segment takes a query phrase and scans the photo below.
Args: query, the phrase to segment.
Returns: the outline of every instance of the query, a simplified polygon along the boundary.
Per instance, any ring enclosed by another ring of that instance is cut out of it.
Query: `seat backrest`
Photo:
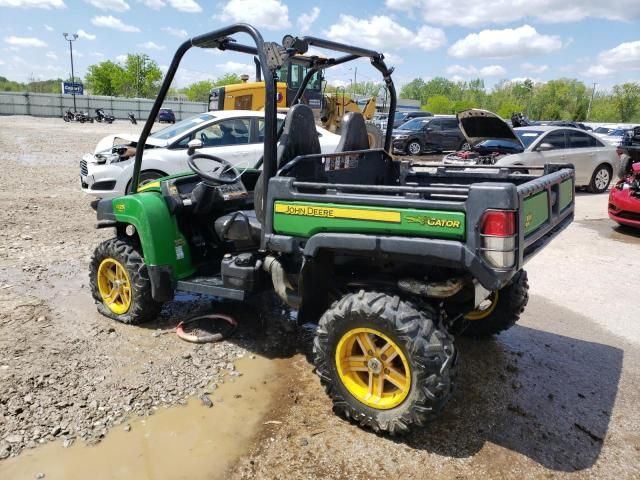
[[[277,151],[277,167],[281,168],[296,157],[303,155],[317,154],[321,153],[321,149],[314,117],[313,112],[309,106],[302,104],[295,104],[288,112],[285,121],[283,132],[280,139]]]
[[[363,115],[358,112],[349,112],[343,116],[341,126],[341,137],[339,142],[335,151],[340,152],[357,151],[369,149],[369,141],[366,126]]]

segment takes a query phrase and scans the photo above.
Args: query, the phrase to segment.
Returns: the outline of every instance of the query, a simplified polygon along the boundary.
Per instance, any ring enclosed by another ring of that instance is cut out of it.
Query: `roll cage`
[[[308,70],[290,105],[298,103],[308,83],[316,72],[320,71],[362,58],[369,58],[373,66],[381,73],[389,94],[389,113],[385,138],[384,149],[389,153],[391,145],[392,124],[395,112],[397,99],[394,85],[391,76],[393,69],[386,66],[383,54],[370,50],[310,36],[298,37],[287,35],[282,39],[282,45],[274,42],[265,42],[259,31],[253,26],[246,24],[235,24],[190,39],[181,44],[175,53],[139,138],[138,145],[145,145],[157,116],[171,85],[184,54],[193,47],[224,50],[256,56],[265,82],[265,124],[264,133],[263,174],[264,202],[267,197],[269,179],[275,175],[277,170],[276,160],[278,139],[282,133],[282,127],[277,130],[276,87],[276,72],[283,65],[288,62],[305,66]],[[137,148],[133,172],[132,185],[138,186],[144,148]],[[337,58],[328,58],[306,55],[310,46],[341,53]],[[232,36],[239,33],[245,33],[251,37],[256,46],[240,44]],[[136,187],[132,192],[138,191]]]

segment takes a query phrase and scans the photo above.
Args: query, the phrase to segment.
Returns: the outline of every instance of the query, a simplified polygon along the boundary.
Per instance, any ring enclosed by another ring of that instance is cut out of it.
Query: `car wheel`
[[[406,150],[408,154],[413,155],[418,155],[421,153],[422,149],[420,142],[419,143],[417,140],[413,140],[407,144]]]
[[[612,173],[611,167],[607,165],[601,165],[596,168],[593,174],[591,180],[589,184],[588,189],[591,193],[597,193],[597,194],[605,192],[608,188],[611,181]]]

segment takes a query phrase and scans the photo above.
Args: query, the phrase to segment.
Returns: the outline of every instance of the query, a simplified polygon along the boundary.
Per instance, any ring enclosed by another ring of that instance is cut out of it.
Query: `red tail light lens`
[[[481,224],[481,234],[484,235],[502,237],[507,237],[515,235],[515,212],[511,211],[495,210],[489,210],[484,213]]]

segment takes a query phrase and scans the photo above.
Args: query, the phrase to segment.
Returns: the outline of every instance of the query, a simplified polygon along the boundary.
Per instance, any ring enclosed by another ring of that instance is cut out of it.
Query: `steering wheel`
[[[211,155],[200,153],[196,153],[188,157],[188,164],[192,171],[205,180],[205,183],[209,183],[214,185],[225,184],[232,184],[238,181],[239,175],[232,164],[221,158]],[[206,160],[215,162],[220,165],[211,172],[206,172],[196,165],[196,160]]]

